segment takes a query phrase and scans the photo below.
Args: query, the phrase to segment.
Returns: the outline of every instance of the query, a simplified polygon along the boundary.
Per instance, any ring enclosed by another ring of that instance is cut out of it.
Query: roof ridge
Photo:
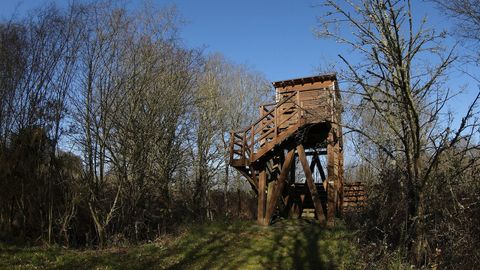
[[[336,75],[336,73],[328,73],[326,74],[320,74],[318,75],[305,77],[290,79],[273,82],[272,81],[272,85],[277,88],[277,87],[281,87],[290,86],[309,83],[313,83],[321,81],[330,80],[337,80]]]

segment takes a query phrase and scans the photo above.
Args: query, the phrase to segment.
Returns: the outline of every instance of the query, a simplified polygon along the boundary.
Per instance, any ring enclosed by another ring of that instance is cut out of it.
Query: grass
[[[22,248],[11,246],[0,246],[0,269],[184,269],[358,269],[363,267],[357,263],[357,254],[353,240],[353,236],[341,226],[331,229],[322,228],[317,224],[299,220],[295,221],[290,220],[280,222],[268,227],[263,227],[247,222],[239,222],[231,224],[217,223],[193,226],[180,235],[173,237],[167,237],[154,243],[121,248],[112,248],[101,250],[77,250],[57,248],[42,248],[38,247]]]

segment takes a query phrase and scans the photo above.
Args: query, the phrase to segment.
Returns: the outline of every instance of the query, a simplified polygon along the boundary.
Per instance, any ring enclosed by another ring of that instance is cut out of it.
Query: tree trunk
[[[415,257],[414,260],[417,266],[420,267],[428,263],[427,249],[428,243],[426,238],[425,217],[424,191],[422,187],[418,192],[417,218],[415,224],[415,247],[414,253]]]
[[[228,187],[229,173],[229,169],[228,162],[226,162],[225,169],[225,174],[224,191],[224,213],[225,217],[228,217]]]

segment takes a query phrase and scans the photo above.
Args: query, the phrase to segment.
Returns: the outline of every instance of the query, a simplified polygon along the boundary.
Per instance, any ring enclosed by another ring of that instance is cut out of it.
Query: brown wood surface
[[[260,118],[247,128],[231,133],[230,144],[230,164],[242,173],[248,180],[258,195],[258,223],[263,224],[269,223],[277,203],[281,198],[286,210],[301,213],[304,206],[308,208],[313,206],[319,219],[327,217],[329,224],[333,225],[333,216],[341,214],[344,204],[350,204],[355,199],[364,197],[355,195],[344,200],[343,196],[351,193],[344,193],[343,178],[343,146],[341,126],[341,117],[340,94],[334,73],[282,81],[273,83],[275,87],[277,102],[259,106]],[[305,173],[307,185],[302,187],[297,187],[294,178],[294,168],[290,168],[295,159],[295,155],[290,158],[291,150],[284,156],[285,148],[291,149],[296,146]],[[319,170],[324,187],[317,188],[312,175],[316,166]],[[317,153],[315,149],[309,149],[307,154],[302,143],[309,146],[315,145],[322,145],[327,148]],[[328,173],[327,177],[317,154],[327,154],[326,169]],[[310,133],[304,128],[306,124],[322,129]],[[311,165],[307,164],[306,155],[312,155]],[[254,168],[260,171],[257,178]],[[324,202],[319,198],[319,188]],[[285,188],[287,182],[293,186]],[[309,192],[312,196],[305,197]],[[329,135],[325,141],[325,134]],[[290,177],[287,181],[290,171]]]
[[[351,183],[344,183],[344,192],[343,197],[344,195],[342,206],[342,210],[345,214],[345,212],[354,212],[366,205],[367,196],[363,184],[360,182],[355,182]]]
[[[336,206],[335,198],[336,200],[335,180],[336,176],[335,165],[335,142],[333,130],[331,129],[328,136],[327,141],[328,141],[327,148],[327,173],[328,171],[327,186],[328,201],[327,212],[327,222],[330,226],[334,226],[334,218]]]
[[[259,178],[258,193],[257,222],[263,226],[264,222],[265,200],[266,179],[266,175],[265,168],[260,169]],[[256,173],[252,174],[255,175],[255,174]]]
[[[324,81],[326,82],[321,82],[310,84],[299,85],[283,87],[276,88],[277,91],[281,93],[283,92],[292,91],[302,91],[320,89],[330,87],[334,84],[333,83],[332,81]]]
[[[312,175],[312,171],[311,171],[308,163],[303,145],[301,145],[301,144],[297,146],[297,150],[298,156],[303,168],[306,178],[307,183],[314,205],[317,218],[320,222],[324,222],[325,220],[325,214],[323,211],[323,207],[322,207],[318,192],[314,183],[314,181]]]
[[[282,169],[280,175],[277,180],[272,194],[269,201],[267,203],[267,208],[265,218],[265,225],[268,225],[275,209],[279,196],[282,194],[286,181],[290,167],[294,158],[295,149],[291,149],[288,153],[282,166]]]

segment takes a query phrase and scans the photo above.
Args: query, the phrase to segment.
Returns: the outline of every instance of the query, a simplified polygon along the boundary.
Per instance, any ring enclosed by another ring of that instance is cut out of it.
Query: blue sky
[[[337,53],[332,42],[319,42],[311,32],[316,20],[315,16],[319,11],[311,7],[315,2],[308,0],[289,1],[285,0],[271,1],[258,1],[246,0],[238,1],[216,0],[153,0],[153,3],[160,5],[176,5],[182,17],[186,20],[186,24],[181,28],[181,36],[186,44],[192,47],[205,47],[206,52],[220,52],[236,63],[245,64],[265,74],[268,80],[272,81],[312,75],[316,67],[322,62],[322,58],[327,57],[330,61]],[[1,0],[0,9],[0,18],[8,19],[15,9],[21,14],[43,2],[36,0],[29,0],[17,1]],[[69,2],[58,0],[53,2],[63,5]],[[130,1],[135,4],[140,1]]]
[[[331,40],[319,40],[313,35],[312,30],[316,23],[316,17],[322,13],[322,9],[318,5],[321,0],[244,0],[240,1],[214,0],[152,0],[154,4],[161,6],[175,4],[186,23],[181,29],[180,36],[188,47],[204,47],[206,52],[219,52],[223,54],[229,59],[237,63],[246,65],[263,73],[269,81],[274,81],[312,75],[316,73],[319,68],[326,69],[333,64],[339,62],[338,54],[340,53],[355,62],[355,56]],[[460,114],[467,103],[478,89],[477,84],[472,79],[453,69],[450,73],[450,87],[455,89],[468,83],[470,90],[454,100],[450,108]],[[440,28],[449,28],[448,21],[428,2],[414,0],[414,15],[419,19],[426,15],[430,24]],[[31,0],[15,1],[3,0],[0,4],[0,18],[8,19],[15,10],[20,16],[43,2],[38,0]],[[52,1],[61,5],[66,5],[69,1]],[[137,5],[139,1],[130,0],[130,5]],[[470,70],[479,73],[472,66]],[[446,45],[451,46],[451,38]]]
[[[351,61],[359,61],[357,56],[331,40],[319,40],[314,36],[312,31],[316,24],[316,17],[322,14],[322,8],[318,6],[320,0],[214,0],[152,0],[155,5],[175,5],[186,23],[181,27],[180,36],[187,47],[204,48],[207,53],[220,52],[235,63],[244,64],[264,74],[269,81],[274,81],[313,75],[318,73],[319,68],[327,71],[331,65],[341,62],[337,54],[341,54]],[[457,126],[468,105],[478,90],[478,83],[457,70],[464,67],[480,76],[479,68],[459,65],[449,71],[449,80],[448,85],[454,92],[463,86],[468,86],[466,92],[453,99],[447,107],[455,113],[455,127]],[[450,29],[449,21],[428,1],[413,0],[414,15],[418,23],[425,15],[429,24],[441,29]],[[8,20],[15,10],[20,18],[29,10],[41,4],[42,0],[26,0],[20,1],[0,0],[0,19]],[[63,0],[53,0],[61,6],[65,6],[70,2]],[[141,1],[125,0],[131,6],[139,5]],[[449,38],[445,45],[452,46],[455,39]],[[345,85],[340,82],[340,88],[346,89]],[[348,153],[346,162],[350,160]],[[53,1],[43,1],[45,3]]]

